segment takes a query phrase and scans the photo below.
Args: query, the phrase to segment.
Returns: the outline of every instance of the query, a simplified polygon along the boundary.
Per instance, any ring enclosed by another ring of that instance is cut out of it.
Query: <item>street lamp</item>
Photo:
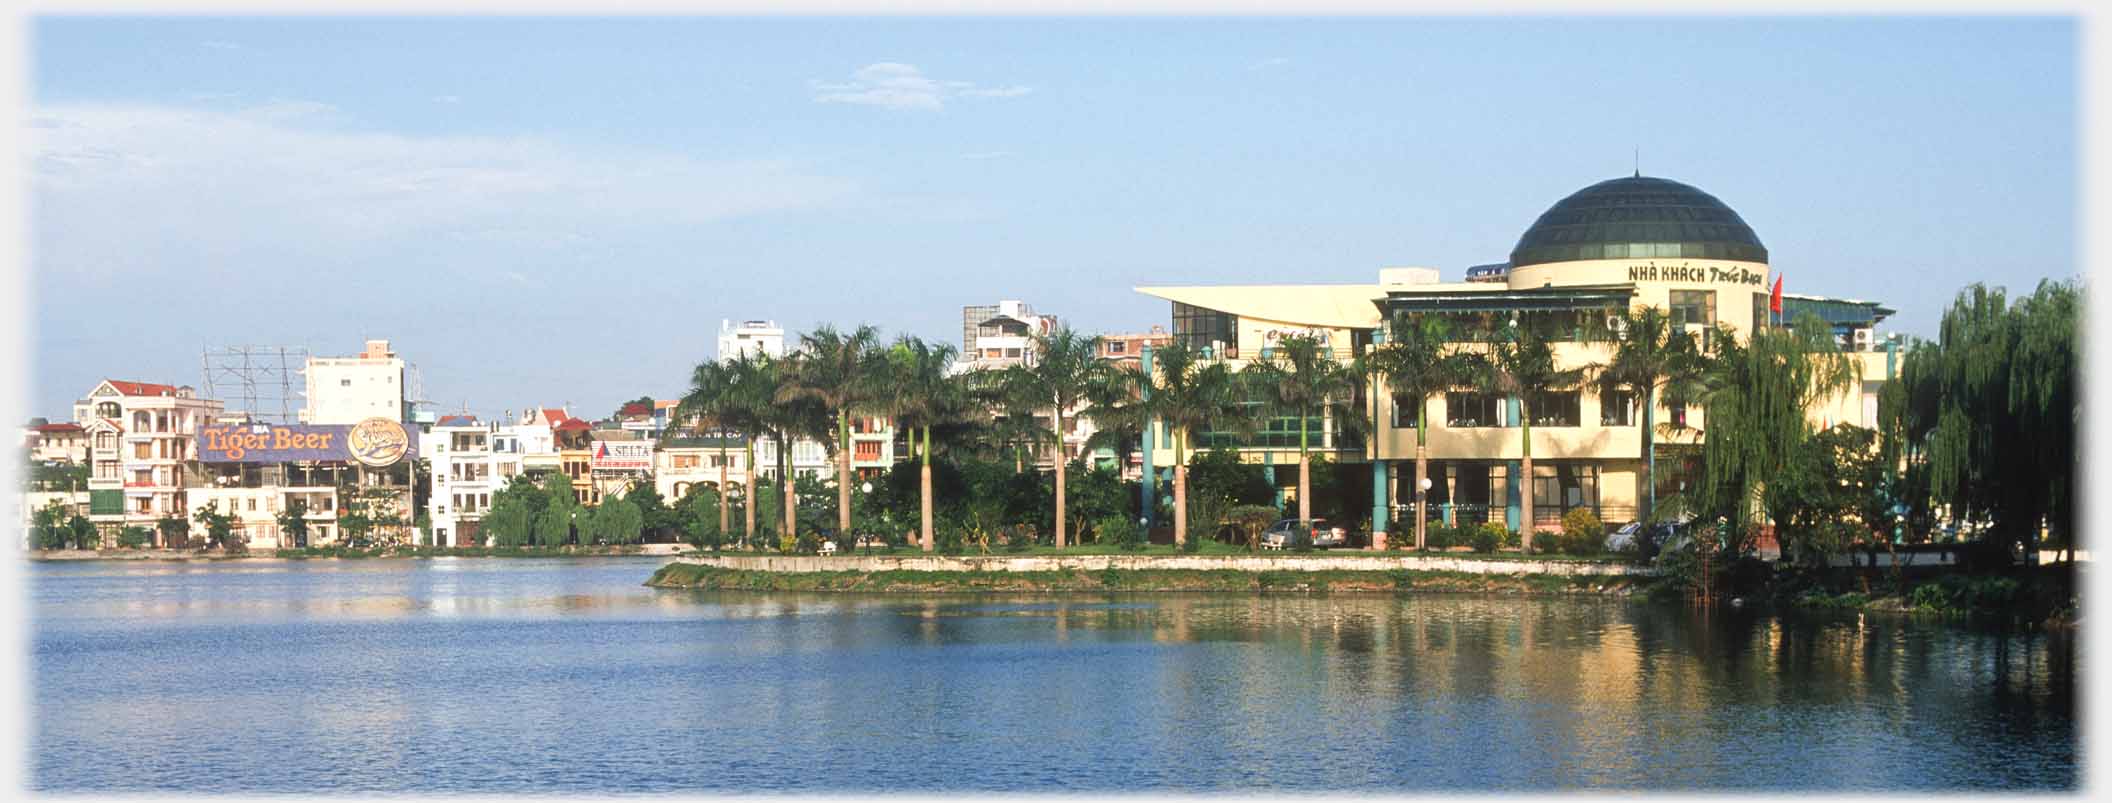
[[[1433,481],[1426,476],[1419,480],[1417,492],[1418,496],[1416,510],[1416,543],[1418,549],[1422,549],[1426,545],[1425,534],[1427,519],[1427,494],[1433,486]]]

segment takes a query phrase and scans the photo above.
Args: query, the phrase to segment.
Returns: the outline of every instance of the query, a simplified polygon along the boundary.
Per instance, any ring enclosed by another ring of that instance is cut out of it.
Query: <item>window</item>
[[[1672,321],[1675,325],[1701,324],[1706,325],[1715,323],[1715,292],[1711,290],[1671,290],[1669,294],[1669,304]]]
[[[254,497],[247,499],[247,510],[254,513],[257,509],[257,501]]]
[[[1602,386],[1600,392],[1601,426],[1634,426],[1634,411],[1636,399],[1634,394],[1609,383]]]
[[[151,456],[151,445],[147,442],[134,443],[134,453],[133,455],[135,459],[149,459]]]
[[[340,379],[340,387],[349,387],[353,384],[350,378]]]
[[[1413,428],[1419,425],[1421,406],[1416,400],[1400,394],[1395,394],[1393,398],[1393,407],[1392,426],[1396,428]]]
[[[1532,425],[1543,427],[1578,427],[1581,421],[1580,404],[1580,393],[1576,391],[1550,391],[1535,394],[1531,397],[1528,408]]]
[[[1687,409],[1686,405],[1673,405],[1670,409],[1671,424],[1675,427],[1685,427],[1687,424]]]
[[[1753,329],[1757,331],[1767,327],[1772,323],[1771,295],[1767,293],[1753,293],[1752,298],[1752,315]]]
[[[1210,348],[1216,342],[1223,342],[1229,351],[1237,350],[1236,317],[1230,314],[1173,301],[1172,313],[1174,328],[1174,337],[1194,349]]]
[[[1107,341],[1107,354],[1125,354],[1127,345],[1126,341],[1116,340]]]
[[[1599,468],[1594,465],[1580,465],[1565,463],[1535,464],[1532,486],[1536,520],[1560,520],[1560,514],[1577,507],[1596,508],[1599,502],[1598,489]]]
[[[1500,397],[1492,394],[1455,392],[1446,394],[1447,406],[1447,426],[1455,428],[1494,427],[1503,426],[1499,414],[1502,406]]]
[[[1013,348],[1004,349],[1004,356],[1008,358],[1017,358],[1021,357],[1021,349]]]

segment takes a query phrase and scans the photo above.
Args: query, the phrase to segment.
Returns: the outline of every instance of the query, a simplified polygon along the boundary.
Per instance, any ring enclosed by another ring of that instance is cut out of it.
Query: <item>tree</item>
[[[836,434],[831,431],[829,411],[820,398],[813,394],[796,390],[794,375],[802,370],[798,364],[807,358],[800,353],[786,359],[775,359],[758,354],[752,388],[760,395],[751,401],[744,398],[744,402],[759,405],[756,410],[761,426],[772,438],[777,448],[777,487],[782,501],[777,505],[782,529],[781,536],[797,535],[798,486],[791,463],[791,445],[802,436],[829,444],[836,443]]]
[[[638,506],[623,497],[610,497],[591,510],[590,525],[583,528],[582,543],[588,540],[584,530],[591,530],[594,542],[614,545],[636,544],[642,534],[643,516]]]
[[[153,537],[152,532],[148,528],[137,526],[126,526],[121,531],[118,537],[119,546],[129,549],[141,548],[150,544]]]
[[[1427,520],[1426,502],[1420,489],[1427,475],[1427,436],[1428,400],[1431,396],[1474,382],[1476,363],[1470,355],[1460,352],[1452,345],[1454,329],[1446,318],[1433,314],[1395,317],[1389,324],[1385,342],[1374,347],[1365,367],[1369,373],[1382,377],[1398,408],[1404,406],[1413,411],[1416,433],[1415,486],[1417,493],[1415,550],[1426,549],[1425,524]]]
[[[1587,372],[1582,369],[1557,370],[1552,346],[1536,321],[1528,320],[1523,325],[1516,318],[1489,343],[1485,359],[1476,362],[1478,384],[1483,392],[1500,394],[1516,398],[1519,407],[1521,451],[1521,551],[1532,552],[1531,534],[1535,531],[1533,495],[1531,489],[1533,473],[1531,430],[1537,398],[1547,393],[1574,388]]]
[[[874,327],[862,325],[846,334],[826,325],[801,336],[801,351],[778,394],[782,403],[806,398],[817,402],[835,420],[834,450],[837,458],[838,532],[847,534],[851,529],[851,471],[850,416],[874,411],[879,394],[874,382],[883,372],[883,364],[877,348],[879,335]]]
[[[1661,392],[1669,386],[1691,383],[1706,366],[1707,361],[1694,337],[1675,324],[1668,312],[1656,306],[1624,310],[1613,316],[1613,335],[1616,341],[1611,358],[1605,365],[1595,367],[1605,385],[1635,394],[1643,415],[1641,430],[1642,468],[1639,520],[1656,521],[1654,459],[1656,427],[1654,411]]]
[[[494,503],[482,520],[482,534],[496,547],[515,548],[531,544],[535,538],[534,523],[537,513],[520,497],[494,496]]]
[[[192,520],[206,529],[209,547],[225,549],[231,544],[234,519],[233,513],[221,513],[217,507],[217,502],[210,502],[194,511]]]
[[[66,519],[68,512],[64,503],[54,498],[46,506],[35,511],[32,520],[32,533],[34,546],[39,549],[48,550],[64,548],[70,534]]]
[[[67,520],[67,530],[74,549],[83,550],[93,550],[100,547],[100,533],[93,523],[85,517],[75,513]]]
[[[1870,535],[1872,526],[1881,526],[1891,518],[1882,502],[1873,509],[1866,502],[1883,498],[1879,491],[1882,469],[1872,430],[1843,423],[1804,438],[1791,451],[1782,468],[1762,487],[1762,505],[1775,526],[1783,556],[1793,562],[1823,568],[1829,556]]]
[[[1066,325],[1047,335],[1034,335],[1036,360],[1030,365],[1015,365],[1005,370],[1017,396],[1051,409],[1053,441],[1057,452],[1054,460],[1055,504],[1055,545],[1061,549],[1067,543],[1066,496],[1066,464],[1071,458],[1063,442],[1065,413],[1080,403],[1095,375],[1105,370],[1105,364],[1095,357],[1099,338],[1076,333]]]
[[[902,336],[886,354],[885,377],[882,405],[907,429],[908,444],[919,460],[919,540],[921,548],[928,552],[934,548],[933,527],[932,428],[941,423],[951,423],[952,413],[958,410],[963,387],[946,373],[956,354],[952,345],[930,344],[913,336]],[[922,431],[921,446],[917,435],[919,427]]]
[[[304,548],[308,545],[309,527],[306,518],[309,511],[306,501],[296,496],[286,504],[285,509],[276,516],[280,528],[282,542],[290,545],[295,548]]]
[[[1078,478],[1067,501],[1067,510],[1081,522],[1077,543],[1084,543],[1086,534],[1098,527],[1100,522],[1112,518],[1134,518],[1131,514],[1134,496],[1113,466],[1104,465],[1087,467],[1084,461],[1073,461],[1071,470]]]
[[[724,544],[725,531],[720,526],[726,519],[720,494],[715,490],[700,484],[692,487],[675,508],[683,530],[689,537],[688,541],[693,545],[715,550]]]
[[[573,521],[578,505],[571,479],[561,472],[550,472],[542,479],[541,488],[545,503],[542,510],[535,515],[533,530],[536,543],[545,547],[555,547],[564,545],[570,540]]]
[[[1900,368],[1900,376],[1881,400],[1881,447],[1907,467],[1894,485],[1911,508],[1919,492],[1948,509],[1956,521],[1990,521],[1995,541],[2006,548],[2035,540],[2042,525],[2052,539],[2072,548],[2076,539],[2074,478],[2077,472],[2078,360],[2080,289],[2075,283],[2043,281],[2032,295],[2009,304],[2004,291],[1975,284],[1963,290],[1942,318],[1937,341],[1912,343]],[[1927,491],[1915,489],[1925,479]]]
[[[681,529],[683,524],[681,515],[669,507],[653,482],[649,480],[634,483],[621,498],[629,504],[634,506],[640,518],[641,535],[650,536]]]
[[[1174,532],[1177,543],[1185,545],[1187,536],[1187,484],[1186,445],[1191,439],[1219,425],[1239,422],[1242,416],[1242,405],[1233,373],[1220,361],[1204,362],[1194,349],[1178,341],[1157,351],[1149,399],[1142,404],[1145,412],[1174,434],[1175,493],[1174,506]]]
[[[1804,315],[1791,328],[1759,330],[1742,343],[1720,325],[1711,338],[1716,353],[1693,382],[1677,383],[1667,391],[1667,402],[1702,405],[1704,419],[1702,477],[1689,492],[1692,507],[1705,520],[1720,519],[1728,535],[1739,539],[1751,529],[1762,485],[1781,474],[1814,428],[1807,416],[1814,404],[1852,388],[1858,377],[1857,365],[1840,352],[1830,328],[1814,316]],[[1726,543],[1735,555],[1750,544]]]
[[[754,363],[741,359],[733,361],[710,360],[697,365],[693,371],[690,390],[678,404],[677,413],[683,418],[708,419],[718,435],[719,477],[718,488],[725,489],[728,484],[728,463],[725,436],[728,431],[749,432],[754,430],[754,418],[742,402],[740,382]],[[722,533],[730,529],[730,511],[725,505],[718,505],[716,530]],[[750,475],[754,472],[752,452],[748,464]]]
[[[174,514],[169,514],[158,520],[156,526],[165,547],[176,547],[180,545],[187,545],[188,537],[189,521],[185,518]]]
[[[1336,360],[1321,338],[1306,334],[1296,334],[1280,338],[1274,346],[1263,349],[1261,359],[1249,364],[1242,372],[1242,379],[1249,384],[1250,394],[1266,400],[1266,408],[1274,414],[1295,416],[1299,423],[1299,519],[1311,520],[1310,421],[1332,409],[1337,427],[1359,429],[1362,419],[1348,413],[1350,401],[1356,397],[1360,366]]]

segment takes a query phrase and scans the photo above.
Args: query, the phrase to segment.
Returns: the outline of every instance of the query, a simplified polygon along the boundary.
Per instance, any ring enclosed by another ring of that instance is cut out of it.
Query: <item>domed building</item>
[[[1784,293],[1776,310],[1768,248],[1747,221],[1724,200],[1686,183],[1638,174],[1594,183],[1556,201],[1526,227],[1504,262],[1473,266],[1452,282],[1431,268],[1381,268],[1377,284],[1139,287],[1139,292],[1171,301],[1174,339],[1236,365],[1267,357],[1272,344],[1289,335],[1318,336],[1344,360],[1384,340],[1384,321],[1444,315],[1466,349],[1480,348],[1512,327],[1529,325],[1552,341],[1560,369],[1603,363],[1613,354],[1611,317],[1623,310],[1657,307],[1707,347],[1719,324],[1737,337],[1812,313],[1826,322],[1863,367],[1864,387],[1812,410],[1814,423],[1874,425],[1876,388],[1892,370],[1875,327],[1893,311],[1871,302]],[[1526,402],[1459,389],[1433,395],[1419,407],[1382,387],[1365,389],[1354,411],[1377,425],[1361,438],[1325,416],[1305,423],[1331,463],[1368,463],[1372,478],[1373,520],[1413,522],[1418,452],[1431,482],[1424,516],[1430,520],[1500,522],[1511,528],[1558,529],[1563,513],[1582,506],[1610,525],[1635,519],[1648,493],[1642,486],[1645,420],[1683,424],[1685,435],[1654,438],[1660,496],[1677,488],[1679,460],[1691,454],[1703,426],[1699,412],[1657,406],[1646,414],[1633,396],[1611,387],[1590,386],[1542,394]],[[1246,461],[1296,467],[1299,420],[1279,419],[1255,434],[1203,433],[1194,447],[1235,447]],[[1170,467],[1170,434],[1154,428],[1145,463]],[[1425,418],[1424,439],[1418,450],[1417,423]],[[1530,423],[1530,477],[1525,470]]]

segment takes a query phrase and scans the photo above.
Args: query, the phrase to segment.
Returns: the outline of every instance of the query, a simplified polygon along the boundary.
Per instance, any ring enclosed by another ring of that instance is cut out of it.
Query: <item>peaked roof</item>
[[[565,431],[570,431],[587,430],[591,429],[591,425],[586,421],[579,419],[564,419],[552,425],[552,430]]]
[[[635,402],[625,404],[619,412],[619,416],[650,416],[653,408],[644,403]]]
[[[59,433],[84,431],[80,425],[68,422],[50,423],[33,426],[34,430],[41,433]]]
[[[446,415],[437,419],[435,426],[476,426],[478,422],[474,415]]]
[[[124,396],[173,396],[178,388],[171,385],[111,379],[106,379],[105,383],[111,386]]]

